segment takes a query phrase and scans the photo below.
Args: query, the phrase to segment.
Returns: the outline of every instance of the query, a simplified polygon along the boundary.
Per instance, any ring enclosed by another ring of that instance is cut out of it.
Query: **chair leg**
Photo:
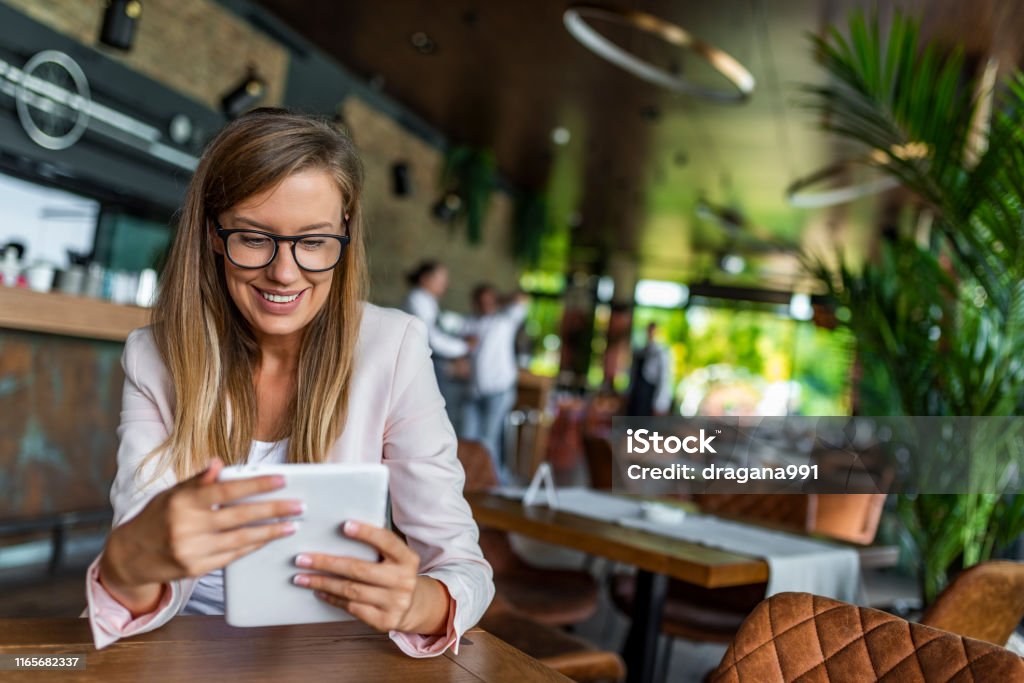
[[[611,641],[616,617],[614,605],[608,604],[606,612],[603,618],[599,633],[599,642],[601,647],[614,649],[614,645]]]
[[[616,608],[611,598],[611,593],[610,589],[612,576],[613,577],[619,563],[609,560],[605,560],[599,572],[599,585],[605,586],[604,594],[607,602],[607,609],[601,625],[599,638],[601,646],[612,649],[611,640],[616,617]]]
[[[48,567],[48,573],[51,575],[55,574],[60,569],[64,554],[66,535],[65,528],[63,523],[59,523],[52,528],[51,547],[51,554]]]
[[[668,683],[669,679],[671,662],[675,641],[673,637],[669,635],[664,635],[661,642],[662,651],[658,667],[658,671],[655,677],[662,683]]]

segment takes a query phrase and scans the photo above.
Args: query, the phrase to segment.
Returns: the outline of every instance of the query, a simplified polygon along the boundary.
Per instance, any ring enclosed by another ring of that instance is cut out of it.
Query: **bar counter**
[[[0,328],[123,342],[131,330],[148,324],[150,317],[150,309],[131,305],[118,304],[107,301],[55,292],[38,292],[26,289],[0,286]]]

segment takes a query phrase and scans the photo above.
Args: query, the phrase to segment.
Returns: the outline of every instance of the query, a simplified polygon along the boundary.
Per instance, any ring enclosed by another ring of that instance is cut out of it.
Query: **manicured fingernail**
[[[298,586],[310,586],[310,577],[305,575],[301,575],[296,575],[293,579],[293,583]]]
[[[297,529],[297,525],[293,522],[287,522],[282,525],[282,535],[291,535],[295,533]]]
[[[296,515],[301,515],[305,513],[306,509],[306,504],[303,502],[294,502],[288,506],[289,513]]]
[[[303,567],[311,567],[313,563],[312,558],[305,554],[300,554],[296,556],[295,561],[296,566]]]
[[[283,475],[272,475],[272,481],[273,485],[278,488],[285,486],[285,479]]]
[[[359,525],[356,521],[348,520],[343,525],[343,530],[345,534],[352,535],[358,533],[359,529]]]

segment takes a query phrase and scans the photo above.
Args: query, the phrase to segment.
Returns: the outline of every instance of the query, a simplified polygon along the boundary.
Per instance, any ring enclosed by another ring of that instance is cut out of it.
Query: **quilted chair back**
[[[457,443],[457,455],[463,467],[465,474],[464,492],[470,492],[485,491],[498,485],[498,478],[487,448],[481,442],[459,439]]]
[[[873,681],[896,683],[935,683],[981,681],[1024,681],[1024,659],[998,646],[910,622],[883,612],[805,593],[779,593],[760,603],[741,626],[718,667],[708,678],[713,683],[763,683]]]
[[[921,622],[929,626],[999,645],[1004,645],[1024,616],[1024,563],[1005,561],[988,561],[974,566],[961,572],[928,609]]]
[[[584,453],[591,487],[600,490],[611,490],[614,482],[613,476],[614,460],[611,442],[603,436],[588,434],[583,437]]]
[[[497,486],[499,482],[496,471],[488,450],[481,442],[459,439],[457,443],[457,456],[465,472],[464,493],[484,491]],[[513,550],[506,532],[481,527],[479,541],[482,552],[496,573],[522,568],[523,563]]]
[[[816,496],[804,494],[734,494],[715,493],[711,494],[698,494],[693,497],[702,512],[751,521],[772,524],[800,531],[810,531],[815,514]]]

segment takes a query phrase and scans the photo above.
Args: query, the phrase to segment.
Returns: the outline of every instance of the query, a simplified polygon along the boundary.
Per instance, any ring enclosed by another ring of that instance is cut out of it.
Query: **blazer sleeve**
[[[456,653],[461,635],[479,621],[494,595],[493,574],[479,547],[479,531],[463,494],[464,472],[457,455],[456,435],[446,415],[431,361],[425,324],[416,319],[410,319],[404,332],[394,373],[390,404],[383,441],[383,461],[389,468],[393,524],[406,536],[408,544],[421,558],[420,572],[445,584],[451,598],[448,634],[430,637],[392,632],[391,636],[403,651],[413,656],[434,656],[453,646]]]
[[[157,463],[154,457],[140,473],[139,466],[145,456],[167,438],[170,415],[169,382],[148,330],[144,328],[132,332],[127,339],[122,357],[125,376],[118,434],[117,471],[110,495],[114,513],[113,526],[117,526],[136,516],[155,495],[176,483],[174,472],[168,471],[153,481]],[[86,582],[87,612],[95,645],[99,650],[121,638],[150,631],[160,627],[182,610],[190,597],[196,583],[194,579],[172,581],[165,585],[161,601],[153,612],[133,618],[130,612],[107,592],[100,582],[98,568],[101,557],[97,557],[87,571]]]

